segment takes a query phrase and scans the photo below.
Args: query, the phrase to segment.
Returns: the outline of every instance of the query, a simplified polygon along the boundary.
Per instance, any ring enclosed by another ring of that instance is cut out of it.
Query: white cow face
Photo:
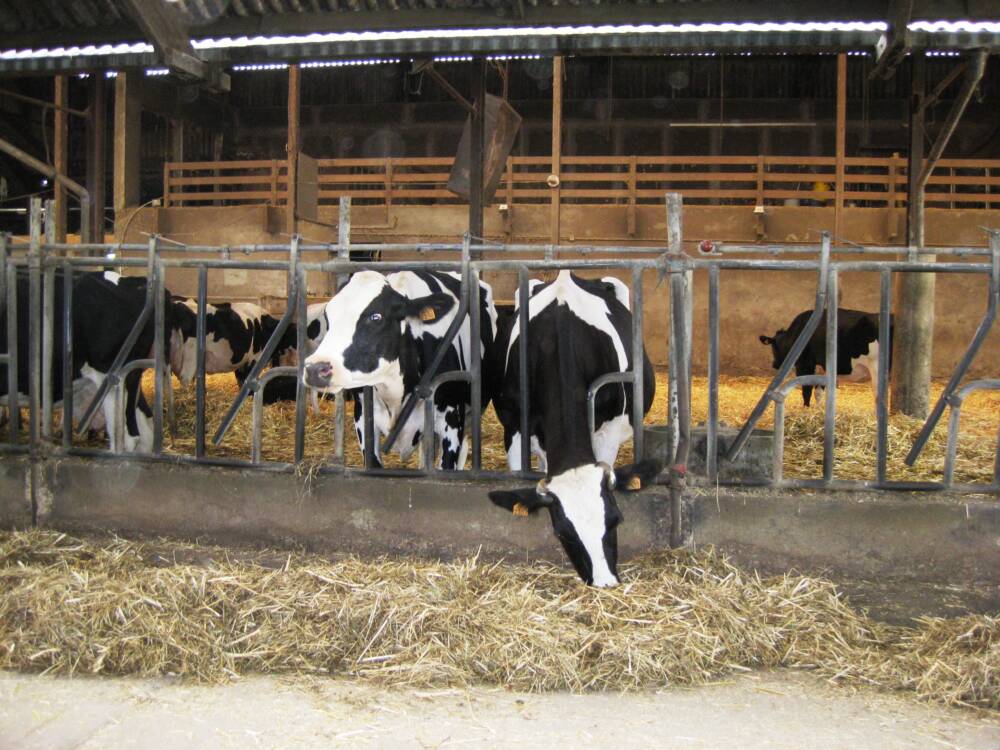
[[[619,583],[617,572],[617,527],[622,520],[613,492],[616,485],[615,473],[605,464],[586,464],[542,481],[534,488],[512,491],[495,491],[488,494],[496,505],[506,508],[516,515],[528,515],[544,507],[549,510],[553,531],[580,577],[586,584],[598,587],[613,587]]]
[[[347,285],[327,303],[325,312],[328,330],[314,353],[305,359],[304,382],[310,387],[332,393],[347,389],[378,385],[400,377],[400,357],[407,320],[437,321],[452,308],[455,299],[447,294],[439,293],[411,299],[392,288],[384,275],[371,271],[364,271],[353,275]]]

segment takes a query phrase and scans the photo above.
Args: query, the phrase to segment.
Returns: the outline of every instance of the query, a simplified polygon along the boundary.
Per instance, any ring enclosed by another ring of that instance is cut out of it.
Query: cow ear
[[[764,335],[760,335],[759,338],[760,342],[765,345],[770,345],[774,343],[775,339]]]
[[[450,311],[454,303],[454,299],[451,295],[443,293],[436,293],[427,296],[408,300],[404,307],[404,316],[410,318],[417,318],[425,322],[433,322],[438,320]]]
[[[551,504],[546,497],[538,494],[535,487],[509,491],[501,490],[489,492],[489,498],[496,505],[509,511],[514,515],[525,516],[535,513],[541,508]]]
[[[652,484],[663,468],[663,462],[655,460],[646,460],[616,469],[615,476],[618,489],[625,491],[637,491]]]

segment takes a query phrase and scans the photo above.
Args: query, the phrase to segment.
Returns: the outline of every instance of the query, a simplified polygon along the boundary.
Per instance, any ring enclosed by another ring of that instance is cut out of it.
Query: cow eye
[[[370,320],[374,322],[378,322],[382,320],[382,314],[377,312],[371,314],[370,319]]]

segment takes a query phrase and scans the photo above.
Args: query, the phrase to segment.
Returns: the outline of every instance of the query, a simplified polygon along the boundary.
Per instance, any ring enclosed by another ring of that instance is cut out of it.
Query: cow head
[[[788,334],[785,329],[779,329],[772,338],[763,334],[759,336],[759,340],[762,344],[771,346],[773,356],[772,367],[777,370],[781,365],[789,349],[789,342],[786,341]]]
[[[305,361],[304,381],[308,386],[334,394],[342,390],[382,384],[390,379],[400,377],[400,355],[408,324],[417,325],[438,321],[450,311],[456,300],[449,294],[437,293],[417,298],[409,298],[392,288],[384,275],[369,270],[353,274],[347,285],[328,302],[325,311],[328,330],[316,350]]]
[[[616,471],[604,463],[585,464],[539,482],[536,487],[509,491],[495,491],[488,493],[492,502],[516,515],[530,515],[542,508],[548,508],[554,533],[561,544],[579,576],[586,584],[598,587],[612,587],[619,583],[617,571],[617,527],[623,519],[614,495],[616,486],[627,491],[639,489],[653,479],[662,467],[654,462],[644,462]]]

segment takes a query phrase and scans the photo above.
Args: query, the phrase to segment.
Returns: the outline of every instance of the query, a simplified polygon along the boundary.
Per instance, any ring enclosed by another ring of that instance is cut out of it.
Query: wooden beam
[[[54,167],[57,173],[65,175],[68,170],[68,122],[69,114],[66,109],[68,105],[68,88],[69,80],[67,75],[56,75],[54,81],[54,103],[55,107],[54,120],[53,153]],[[54,217],[55,242],[60,243],[65,242],[67,233],[67,192],[63,184],[56,180],[54,191],[55,202]]]
[[[169,118],[169,146],[168,161],[175,162],[184,162],[186,122],[182,119]]]
[[[930,368],[933,342],[935,275],[931,273],[896,274],[895,324],[894,328],[891,408],[894,413],[901,413],[921,419],[926,418],[929,411]],[[926,256],[919,253],[924,244],[924,209],[923,192],[919,184],[919,177],[923,168],[925,132],[925,109],[922,105],[926,88],[926,56],[921,53],[913,56],[911,62],[910,139],[908,166],[907,242],[915,251],[911,256],[921,260],[935,260],[933,255]]]
[[[837,82],[835,176],[835,195],[834,242],[841,242],[842,215],[845,174],[846,124],[847,92],[847,53],[840,52],[837,59]]]
[[[288,191],[286,227],[289,234],[293,235],[297,232],[296,211],[296,187],[298,167],[298,155],[301,149],[300,140],[300,69],[298,64],[293,64],[288,67],[288,90],[287,113],[288,123],[287,132],[286,155],[288,161],[287,178]]]
[[[472,87],[473,111],[470,121],[469,178],[469,232],[475,242],[484,236],[484,212],[483,189],[486,93],[485,89],[486,59],[481,57],[475,60],[474,65]]]
[[[141,87],[145,76],[142,70],[131,69],[119,72],[115,80],[113,159],[113,205],[116,223],[122,220],[124,210],[141,204],[140,187],[141,135]]]
[[[561,182],[562,101],[563,93],[564,59],[560,56],[553,57],[552,108],[552,120],[551,173]],[[561,189],[558,182],[551,190],[551,203],[550,222],[551,244],[558,244],[560,236],[560,221]]]
[[[89,219],[90,235],[86,240],[95,242],[103,241],[104,233],[105,186],[106,174],[106,78],[103,70],[99,70],[90,75],[90,95],[89,102],[90,116],[87,123],[87,166],[86,187],[90,197],[90,215]]]

